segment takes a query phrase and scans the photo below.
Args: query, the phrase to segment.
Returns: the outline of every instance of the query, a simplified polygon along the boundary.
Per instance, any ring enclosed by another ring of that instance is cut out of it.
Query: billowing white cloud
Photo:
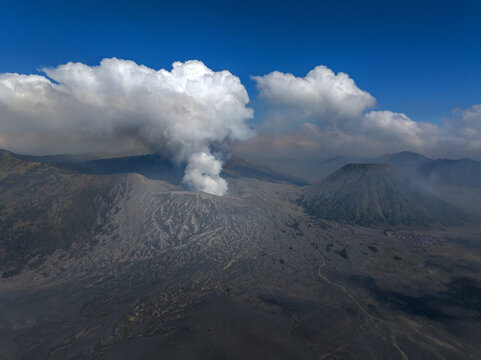
[[[303,109],[305,116],[313,116],[316,121],[336,121],[359,116],[363,111],[375,104],[375,100],[369,93],[358,88],[353,80],[346,74],[341,72],[337,74],[325,66],[317,66],[304,77],[297,77],[291,74],[275,71],[263,76],[257,76],[251,77],[256,81],[260,96],[275,104]]]
[[[481,104],[477,104],[467,109],[458,109],[454,111],[455,119],[464,127],[466,132],[472,135],[476,134],[481,136]]]
[[[362,116],[361,126],[362,130],[365,135],[371,135],[375,140],[396,141],[412,148],[418,148],[431,141],[432,137],[438,135],[439,131],[438,127],[434,125],[426,123],[412,121],[407,115],[400,113],[396,113],[389,111],[372,111]]]
[[[227,183],[219,176],[223,162],[217,155],[211,153],[211,147],[223,143],[227,140],[246,140],[253,135],[245,121],[253,116],[253,110],[247,107],[249,97],[239,78],[226,71],[213,71],[199,61],[175,62],[171,71],[165,70],[155,70],[131,61],[113,58],[102,60],[99,66],[90,66],[80,63],[69,63],[53,68],[42,69],[46,76],[5,73],[0,75],[0,146],[16,151],[52,153],[107,150],[124,150],[129,147],[140,145],[175,161],[187,164],[184,182],[193,189],[221,195],[227,191]]]
[[[369,93],[358,88],[355,83],[347,74],[341,73],[336,74],[325,66],[319,66],[311,70],[304,78],[275,71],[267,75],[252,77],[257,83],[260,97],[270,103],[265,121],[258,128],[258,137],[250,142],[235,145],[237,151],[252,157],[266,156],[309,157],[323,157],[342,154],[363,155],[369,156],[405,150],[418,151],[431,156],[472,156],[479,158],[481,151],[481,105],[475,105],[468,109],[456,111],[454,119],[447,119],[444,126],[413,120],[405,114],[384,110],[369,110],[377,102]]]

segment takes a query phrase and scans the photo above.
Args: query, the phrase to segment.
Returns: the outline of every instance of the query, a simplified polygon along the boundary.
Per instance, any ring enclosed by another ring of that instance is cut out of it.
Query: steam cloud
[[[472,156],[478,158],[481,150],[481,104],[467,109],[458,109],[441,125],[412,120],[407,115],[386,110],[372,110],[377,101],[372,95],[358,87],[346,73],[336,73],[324,66],[316,66],[304,78],[276,71],[262,76],[254,76],[260,96],[269,103],[267,117],[258,123],[258,136],[247,142],[254,134],[245,121],[253,116],[253,110],[247,107],[249,100],[248,94],[238,78],[227,71],[214,72],[199,61],[175,62],[171,71],[152,69],[129,61],[114,58],[102,60],[99,66],[90,66],[80,63],[69,63],[53,68],[42,69],[45,75],[0,74],[0,146],[19,152],[53,153],[68,152],[122,151],[140,146],[186,166],[183,182],[191,189],[222,195],[227,191],[227,183],[220,177],[223,156],[211,150],[235,139],[235,150],[244,156],[265,157],[284,155],[297,158],[344,154],[370,155],[405,150],[418,151],[431,156]]]
[[[80,63],[69,63],[53,68],[42,69],[46,76],[5,73],[0,75],[0,146],[16,151],[59,152],[59,148],[67,152],[90,151],[127,148],[139,144],[174,161],[187,164],[183,181],[190,188],[222,196],[227,190],[227,183],[220,176],[222,161],[219,155],[212,153],[211,147],[229,140],[245,140],[254,135],[244,121],[253,117],[253,110],[245,106],[249,101],[248,94],[238,78],[227,71],[214,72],[199,61],[175,62],[171,71],[162,69],[157,71],[130,61],[113,58],[102,60],[99,66],[90,66]]]

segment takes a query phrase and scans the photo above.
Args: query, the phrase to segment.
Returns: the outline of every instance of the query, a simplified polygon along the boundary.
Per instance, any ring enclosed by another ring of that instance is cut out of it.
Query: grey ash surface
[[[46,164],[34,165],[7,158],[0,173],[0,188],[3,199],[24,194],[23,203],[30,217],[19,218],[17,202],[11,201],[1,209],[3,231],[14,240],[16,232],[33,229],[45,220],[52,229],[62,229],[75,215],[76,195],[89,188],[93,206],[88,208],[94,220],[84,221],[78,238],[55,232],[44,238],[50,245],[45,249],[35,237],[24,236],[22,245],[0,239],[2,271],[19,270],[0,279],[0,359],[346,359],[479,359],[481,326],[481,227],[474,222],[448,227],[437,222],[423,227],[382,225],[365,227],[324,219],[308,214],[295,201],[307,188],[278,180],[274,182],[233,174],[229,179],[229,193],[223,197],[186,191],[178,185],[136,174],[94,175],[60,171]],[[22,187],[27,177],[34,191],[28,194]],[[24,182],[9,182],[13,173]],[[35,210],[39,207],[45,216],[38,216]],[[58,189],[58,179],[66,185]],[[412,241],[419,238],[436,241]]]

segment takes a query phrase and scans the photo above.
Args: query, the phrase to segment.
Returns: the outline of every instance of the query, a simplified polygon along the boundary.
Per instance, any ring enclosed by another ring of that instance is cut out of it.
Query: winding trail
[[[321,273],[321,269],[325,267],[327,264],[325,257],[321,255],[323,263],[319,265],[318,272],[318,276],[328,284],[336,286],[342,290],[356,305],[365,316],[366,316],[373,328],[378,327],[373,323],[376,321],[383,323],[387,322],[383,319],[379,318],[370,314],[350,292],[342,285],[332,282],[326,277]],[[403,360],[410,360],[406,354],[400,347],[397,342],[394,330],[391,328],[391,341],[393,346],[399,353],[402,359]],[[319,359],[325,359],[331,355],[343,349],[349,345],[348,343],[341,346],[326,354],[322,355]]]
[[[404,352],[399,346],[397,342],[395,333],[393,329],[391,329],[391,337],[393,346],[398,350],[401,356],[402,360],[408,360],[408,357]]]

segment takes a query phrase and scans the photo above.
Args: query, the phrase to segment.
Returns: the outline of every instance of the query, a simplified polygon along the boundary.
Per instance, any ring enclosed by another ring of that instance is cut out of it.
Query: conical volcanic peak
[[[335,172],[318,183],[307,188],[298,199],[300,203],[309,214],[328,220],[365,226],[389,225],[414,226],[427,226],[435,223],[446,225],[458,223],[462,217],[457,210],[414,184],[397,172],[391,166],[384,164],[348,164]]]
[[[337,171],[334,172],[331,176],[335,175],[338,176],[342,176],[348,174],[357,174],[378,173],[376,174],[393,172],[395,171],[390,165],[382,163],[351,163],[344,166]]]

